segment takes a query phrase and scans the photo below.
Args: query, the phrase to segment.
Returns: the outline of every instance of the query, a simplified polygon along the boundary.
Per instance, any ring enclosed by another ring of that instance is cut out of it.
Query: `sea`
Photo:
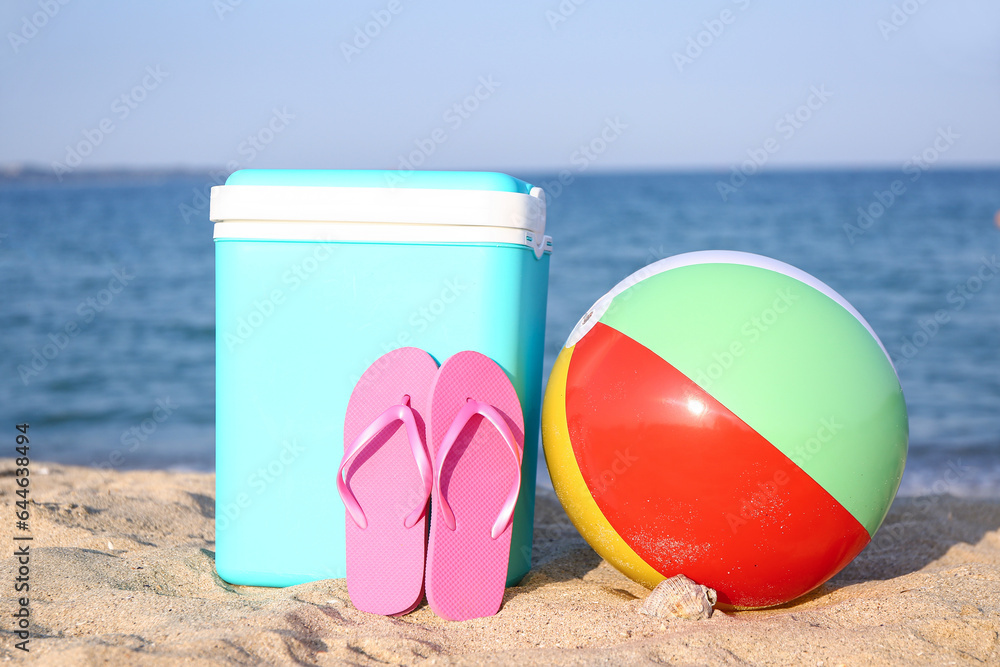
[[[712,172],[513,174],[547,189],[549,234],[554,238],[547,316],[544,378],[574,324],[598,298],[629,274],[658,259],[694,250],[725,249],[758,253],[790,263],[826,282],[855,306],[870,323],[896,363],[910,418],[910,450],[900,494],[948,493],[960,496],[1000,498],[1000,170],[927,170],[772,171],[748,176]],[[61,183],[41,172],[0,175],[0,432],[6,428],[12,457],[16,423],[30,423],[33,459],[103,467],[214,470],[214,256],[207,194],[219,175],[207,172],[111,172],[67,175]],[[551,484],[542,464],[538,484]]]

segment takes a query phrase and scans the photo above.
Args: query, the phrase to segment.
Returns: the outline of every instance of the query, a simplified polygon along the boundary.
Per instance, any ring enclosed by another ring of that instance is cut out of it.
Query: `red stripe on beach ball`
[[[820,585],[849,563],[869,543],[869,533],[831,495],[762,436],[657,354],[609,326],[598,323],[578,344],[569,367],[566,392],[566,415],[573,451],[591,494],[611,525],[641,558],[666,577],[681,573],[718,591],[720,602],[743,607],[758,607],[784,603]]]

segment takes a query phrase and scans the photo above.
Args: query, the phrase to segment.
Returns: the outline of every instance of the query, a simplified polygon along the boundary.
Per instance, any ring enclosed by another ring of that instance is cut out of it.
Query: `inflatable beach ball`
[[[625,279],[593,306],[574,328],[551,373],[543,408],[543,444],[552,483],[571,520],[591,546],[624,574],[649,587],[678,573],[717,590],[720,602],[743,609],[783,604],[821,585],[850,562],[868,544],[885,517],[901,479],[907,450],[908,424],[903,395],[891,359],[867,322],[845,299],[817,279],[787,264],[752,254],[716,251],[681,255],[656,262]]]

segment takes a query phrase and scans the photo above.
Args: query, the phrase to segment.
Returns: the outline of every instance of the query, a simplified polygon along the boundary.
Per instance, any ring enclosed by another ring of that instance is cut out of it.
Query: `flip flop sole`
[[[362,450],[346,470],[346,481],[364,512],[368,525],[362,530],[346,511],[346,561],[348,592],[355,607],[364,611],[384,615],[398,615],[412,610],[422,601],[427,529],[426,514],[410,528],[405,528],[404,519],[424,498],[425,492],[403,424],[397,421],[384,429]],[[344,436],[345,448],[388,407],[402,403],[403,395],[408,395],[420,435],[425,438],[426,429],[423,416],[427,414],[430,390],[438,365],[426,352],[415,348],[400,348],[382,356],[367,369],[354,389],[346,411]]]
[[[518,483],[519,470],[501,433],[484,417],[476,415],[470,419],[455,441],[441,469],[440,489],[454,513],[455,529],[449,528],[442,516],[438,496],[432,498],[431,528],[428,549],[426,587],[428,603],[439,616],[454,621],[493,615],[500,609],[505,587],[509,557],[512,521],[494,540],[490,533],[510,491]],[[438,372],[432,388],[428,445],[437,470],[438,463],[435,457],[452,422],[470,398],[491,405],[504,417],[519,450],[523,454],[524,431],[522,411],[516,392],[502,369],[486,356],[473,352],[461,352],[448,359]]]

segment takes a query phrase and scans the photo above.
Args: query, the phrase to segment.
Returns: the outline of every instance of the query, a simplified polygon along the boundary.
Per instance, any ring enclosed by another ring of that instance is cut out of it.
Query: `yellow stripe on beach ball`
[[[543,444],[546,460],[555,491],[575,527],[600,556],[614,565],[630,578],[650,588],[654,587],[665,578],[639,557],[614,529],[599,508],[585,482],[574,454],[569,434],[566,415],[566,384],[573,347],[567,347],[561,351],[552,370],[544,399],[542,417]]]

